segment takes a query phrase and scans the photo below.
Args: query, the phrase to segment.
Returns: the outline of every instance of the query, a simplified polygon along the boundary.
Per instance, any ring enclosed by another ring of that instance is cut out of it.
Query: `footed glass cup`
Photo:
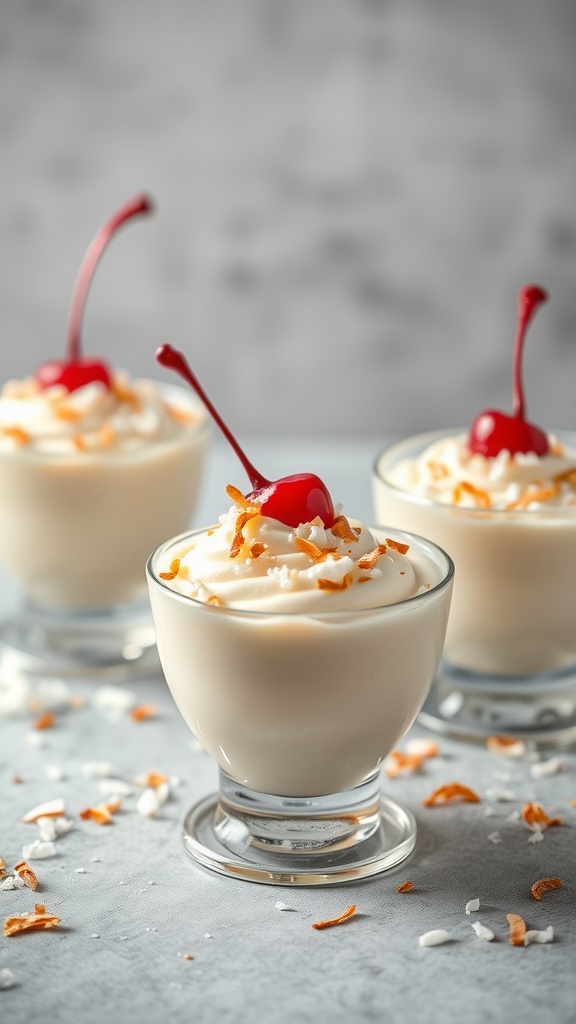
[[[376,516],[426,535],[449,552],[457,568],[443,660],[437,677],[420,715],[421,723],[437,731],[469,739],[483,739],[492,734],[512,736],[542,746],[564,744],[576,740],[576,604],[573,593],[576,576],[576,505],[536,510],[501,510],[457,507],[414,494],[391,483],[390,475],[401,460],[417,458],[433,443],[466,430],[435,431],[406,439],[389,447],[377,457],[373,472],[373,493]],[[560,431],[554,433],[567,449],[576,450],[576,434]]]
[[[416,827],[412,814],[380,793],[380,764],[411,725],[426,696],[438,666],[444,638],[454,571],[449,557],[433,543],[401,532],[372,528],[375,536],[393,535],[423,557],[430,569],[431,587],[412,598],[384,607],[328,613],[265,613],[208,605],[174,591],[158,573],[203,530],[171,540],[153,552],[146,567],[160,659],[166,679],[185,722],[220,767],[220,791],[203,799],[186,814],[183,837],[186,851],[199,863],[218,872],[253,881],[276,884],[313,885],[346,881],[376,874],[402,861],[415,847]]]
[[[179,531],[188,527],[197,501],[208,434],[205,412],[182,388],[162,384],[161,393],[195,418],[171,437],[127,451],[101,450],[59,454],[38,453],[32,447],[0,452],[0,564],[21,587],[25,596],[21,607],[0,625],[0,682],[9,687],[15,678],[33,681],[48,678],[90,678],[113,681],[158,671],[159,666],[143,568],[150,551],[169,532]]]

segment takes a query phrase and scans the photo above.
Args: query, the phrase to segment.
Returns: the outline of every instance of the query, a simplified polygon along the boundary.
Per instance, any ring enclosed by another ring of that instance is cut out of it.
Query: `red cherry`
[[[314,474],[297,474],[274,481],[267,480],[253,466],[208,397],[182,354],[165,343],[156,351],[156,359],[163,366],[173,370],[182,376],[196,392],[237,455],[247,473],[253,489],[245,498],[260,505],[262,513],[289,526],[294,527],[319,517],[326,528],[332,527],[335,518],[332,499],[324,483]]]
[[[496,410],[487,410],[477,415],[471,426],[468,443],[471,451],[489,457],[495,457],[504,449],[512,454],[533,452],[539,456],[545,455],[549,449],[546,433],[542,429],[526,420],[523,386],[521,376],[521,364],[524,341],[528,326],[538,306],[549,298],[548,293],[539,286],[531,285],[520,289],[518,297],[518,322],[513,361],[513,376],[514,404],[512,416]]]
[[[138,195],[123,206],[95,235],[84,257],[74,286],[68,328],[68,345],[67,358],[63,360],[54,360],[41,365],[34,376],[43,389],[55,385],[61,385],[71,392],[87,384],[99,381],[109,388],[111,384],[111,373],[104,361],[80,358],[80,329],[88,292],[97,266],[104,250],[113,236],[124,222],[140,214],[149,212],[153,207],[147,195]]]

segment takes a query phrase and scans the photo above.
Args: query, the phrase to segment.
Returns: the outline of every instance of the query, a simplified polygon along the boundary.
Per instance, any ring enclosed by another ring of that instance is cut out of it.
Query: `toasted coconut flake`
[[[389,753],[386,763],[386,775],[390,778],[395,778],[405,773],[410,772],[417,773],[420,769],[425,759],[422,755],[405,753],[395,749]]]
[[[23,779],[19,774],[15,774],[12,776],[12,780],[11,780],[13,784],[21,784],[23,783]]]
[[[509,940],[511,945],[516,946],[524,946],[525,942],[526,926],[524,919],[520,916],[515,914],[507,914],[507,918],[510,928]]]
[[[557,497],[560,492],[560,486],[559,482],[555,481],[550,488],[529,489],[523,493],[517,501],[511,503],[506,507],[509,509],[524,509],[534,502],[543,503]]]
[[[11,439],[20,447],[28,445],[31,439],[29,434],[19,426],[6,426],[2,428],[2,434]]]
[[[414,754],[422,757],[428,759],[438,756],[440,750],[439,745],[436,741],[426,738],[413,737],[406,742],[406,752],[410,754]]]
[[[173,419],[177,422],[190,425],[196,424],[198,421],[198,416],[192,412],[184,409],[178,406],[166,403],[166,410],[172,419]]]
[[[89,807],[79,812],[79,817],[84,820],[90,820],[100,825],[108,825],[112,823],[112,814],[106,809],[105,805],[100,805],[96,807]]]
[[[183,955],[183,959],[188,960],[194,960],[194,956],[192,954],[188,953],[184,953]]]
[[[24,881],[25,885],[34,890],[38,888],[39,883],[36,874],[26,861],[24,859],[14,866],[14,870],[20,878]]]
[[[115,430],[108,424],[104,424],[98,431],[98,442],[103,447],[109,447],[115,443],[117,435]]]
[[[450,471],[446,464],[436,460],[432,460],[425,464],[433,481],[441,481],[450,475]]]
[[[221,607],[222,603],[221,599],[216,595],[211,595],[206,599],[206,604],[217,607]]]
[[[296,537],[295,542],[298,550],[307,555],[314,563],[325,561],[329,555],[334,555],[338,549],[334,548],[320,548],[312,542],[300,537]]]
[[[34,911],[26,914],[22,914],[14,915],[5,919],[4,926],[4,935],[10,937],[17,934],[29,931],[40,930],[48,930],[58,925],[62,920],[55,915],[47,914],[44,905],[36,904]]]
[[[480,802],[480,798],[473,790],[466,786],[456,782],[455,783],[447,784],[439,787],[430,794],[430,796],[423,801],[423,806],[432,806],[458,800],[474,803]]]
[[[8,876],[8,873],[6,869],[6,864],[3,858],[1,856],[0,858],[0,881]]]
[[[171,562],[169,571],[158,573],[159,577],[165,580],[169,581],[174,579],[178,574],[180,567],[180,558],[174,558]]]
[[[252,558],[257,559],[266,551],[266,545],[258,542],[254,542],[250,547],[250,553]]]
[[[248,511],[254,515],[259,514],[261,510],[261,503],[255,502],[244,496],[240,490],[233,485],[227,485],[226,490],[227,495],[228,495],[238,508]]]
[[[354,543],[358,541],[358,534],[355,529],[353,529],[347,519],[344,515],[340,515],[339,514],[330,528],[330,532],[335,536],[343,540],[348,543]]]
[[[397,886],[397,892],[401,894],[413,891],[414,889],[414,881],[409,880]]]
[[[456,485],[453,492],[452,499],[453,504],[457,505],[461,502],[464,495],[466,495],[472,499],[477,507],[487,509],[491,508],[491,501],[490,496],[487,491],[476,487],[472,484],[463,480],[460,484]]]
[[[130,715],[133,720],[138,723],[157,716],[157,706],[152,704],[147,704],[141,705],[135,707],[130,710]]]
[[[536,823],[543,828],[562,825],[564,824],[564,819],[557,817],[549,817],[539,803],[535,802],[528,802],[522,809],[522,816],[528,825],[532,828]]]
[[[404,555],[408,552],[410,547],[409,545],[395,540],[391,538],[387,537],[386,540],[386,544],[392,549],[403,555]]]
[[[531,887],[531,894],[535,899],[540,900],[545,892],[558,888],[562,885],[562,880],[557,877],[552,877],[548,878],[543,878],[536,881]]]
[[[168,778],[162,773],[153,771],[141,776],[136,779],[137,784],[143,786],[143,787],[156,788],[169,782]]]
[[[259,514],[259,509],[255,511],[249,509],[240,513],[237,518],[235,524],[235,534],[229,552],[229,557],[233,558],[237,557],[245,542],[245,539],[242,531],[247,522]]]
[[[518,757],[523,756],[526,752],[526,744],[523,740],[508,736],[491,735],[487,738],[486,745],[489,751],[496,754],[507,757]]]
[[[349,918],[353,916],[356,910],[356,905],[352,904],[341,914],[337,917],[316,922],[312,924],[312,928],[319,930],[338,925],[349,919]]]
[[[369,570],[375,567],[378,561],[387,551],[387,544],[379,544],[375,549],[360,558],[357,563],[358,568],[362,570]]]
[[[46,711],[34,722],[32,727],[37,730],[43,730],[49,728],[53,726],[55,721],[55,717],[54,713],[50,711]]]
[[[120,402],[126,403],[132,406],[135,411],[140,409],[141,403],[137,393],[127,385],[116,380],[112,382],[111,389],[112,393],[117,399]]]
[[[64,802],[62,798],[49,801],[38,805],[22,816],[20,820],[27,823],[34,822],[41,817],[59,817],[64,815]]]
[[[353,582],[351,574],[347,574],[339,581],[334,581],[323,578],[317,579],[316,583],[318,588],[324,591],[345,591]]]

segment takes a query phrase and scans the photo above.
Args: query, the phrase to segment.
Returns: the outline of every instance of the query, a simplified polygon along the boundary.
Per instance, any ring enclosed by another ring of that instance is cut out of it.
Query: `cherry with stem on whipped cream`
[[[240,460],[254,489],[246,496],[246,500],[260,506],[261,513],[292,527],[320,518],[326,528],[332,527],[335,518],[332,499],[326,487],[317,475],[307,473],[292,475],[272,482],[262,476],[251,463],[208,397],[182,354],[167,343],[157,349],[156,358],[160,365],[179,373],[196,392]]]
[[[104,250],[121,225],[138,215],[149,212],[152,208],[151,200],[145,194],[139,194],[122,206],[98,232],[93,239],[83,259],[74,287],[68,325],[68,346],[66,359],[59,361],[55,360],[41,364],[34,377],[43,389],[56,385],[62,385],[70,392],[90,383],[100,382],[108,388],[111,386],[111,373],[106,363],[99,359],[86,359],[81,356],[80,339],[81,325],[88,292],[96,269]]]
[[[536,285],[529,285],[520,289],[518,296],[518,321],[513,360],[513,380],[514,402],[512,416],[496,410],[487,410],[477,415],[471,426],[468,443],[471,451],[489,457],[495,457],[505,449],[512,455],[520,453],[534,453],[541,457],[550,450],[546,434],[542,429],[526,420],[524,393],[521,376],[522,353],[526,332],[538,306],[548,300],[548,293],[542,288]]]

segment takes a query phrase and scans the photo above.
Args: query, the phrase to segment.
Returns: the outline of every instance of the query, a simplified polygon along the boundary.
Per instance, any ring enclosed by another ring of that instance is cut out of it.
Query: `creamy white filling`
[[[168,389],[164,392],[151,380],[133,380],[124,372],[116,371],[110,389],[100,382],[90,383],[70,393],[59,384],[43,390],[33,378],[7,382],[0,393],[0,451],[28,450],[53,455],[82,451],[99,451],[131,452],[178,435],[184,427],[200,424],[204,414],[195,410],[192,402],[184,403],[178,400],[175,389],[167,399]]]
[[[505,450],[493,458],[470,452],[465,433],[439,439],[417,457],[403,460],[387,471],[387,480],[398,488],[442,503],[471,508],[487,507],[497,509],[517,508],[534,510],[552,507],[563,507],[576,504],[576,451],[564,447],[553,435],[549,435],[550,451],[542,457],[532,453],[511,455]]]
[[[354,520],[344,521],[352,529],[342,537],[323,527],[319,520],[293,528],[256,513],[243,525],[239,538],[238,525],[242,509],[234,507],[220,518],[219,525],[194,539],[184,538],[181,547],[172,545],[159,569],[168,585],[179,593],[205,602],[239,609],[269,611],[344,610],[377,607],[405,600],[430,586],[429,579],[413,565],[409,554],[397,549],[393,539],[374,536],[366,526]]]

